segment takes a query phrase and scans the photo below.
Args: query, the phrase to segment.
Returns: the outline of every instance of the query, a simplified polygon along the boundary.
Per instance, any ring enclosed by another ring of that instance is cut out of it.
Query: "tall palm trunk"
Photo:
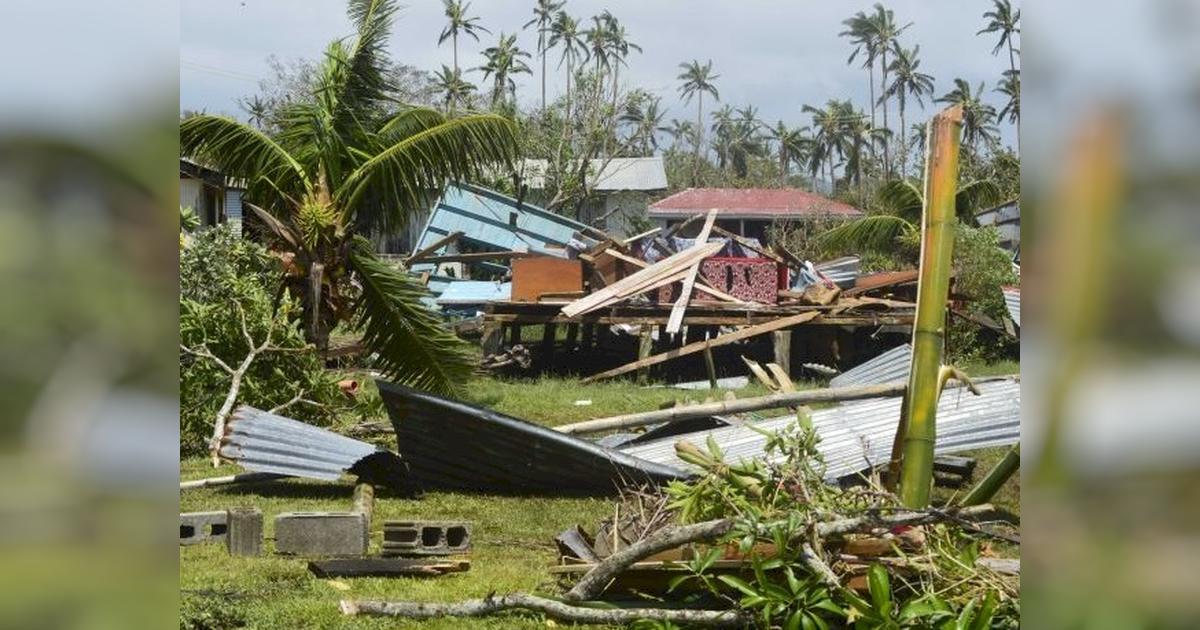
[[[567,59],[568,70],[566,92],[566,118],[568,122],[568,127],[571,116],[572,106],[572,89],[573,67],[573,55],[568,52]]]
[[[876,116],[876,103],[873,62],[868,67],[869,74],[870,90],[871,119],[873,128],[877,127]]]
[[[454,76],[457,81],[460,77],[457,50],[457,31],[452,32],[452,42],[453,56]],[[456,91],[452,98],[450,112],[452,114],[456,111],[456,107],[459,95]]]
[[[1016,73],[1015,67],[1014,52],[1011,35],[1010,33],[1008,40],[1008,47],[1010,62],[1010,70],[1012,71],[1012,75],[1015,79]],[[1018,114],[1017,121],[1017,141],[1018,155],[1020,151],[1020,119]]]
[[[542,111],[544,112],[546,108],[546,52],[544,42],[540,42],[539,46],[541,58],[541,103]]]
[[[883,123],[885,129],[890,129],[888,119],[888,102],[886,90],[887,82],[887,56],[885,47],[881,55],[882,71],[882,86],[885,91],[882,95]],[[883,139],[884,153],[884,173],[885,179],[890,175],[890,160],[889,139],[885,135]]]
[[[907,176],[907,157],[908,153],[907,134],[907,128],[905,120],[905,97],[902,89],[898,95],[899,110],[901,129],[901,142],[900,146],[901,168],[901,180]]]
[[[782,188],[786,187],[786,182],[788,158],[787,152],[781,148],[779,157],[780,175],[780,187]]]
[[[902,465],[899,493],[902,503],[909,508],[923,508],[927,506],[932,483],[933,458],[936,435],[936,411],[943,381],[941,374],[947,299],[951,269],[956,218],[955,196],[959,170],[959,152],[963,110],[957,104],[937,114],[929,124],[926,156],[921,256],[911,365],[900,430],[904,432]]]
[[[696,135],[695,139],[692,183],[693,187],[698,185],[698,179],[700,159],[700,148],[703,136],[702,119],[702,113],[703,91],[700,91],[698,97]]]

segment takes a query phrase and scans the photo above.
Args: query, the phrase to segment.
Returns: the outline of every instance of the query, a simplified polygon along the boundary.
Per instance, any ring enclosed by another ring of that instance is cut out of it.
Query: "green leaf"
[[[466,345],[442,324],[441,320],[420,301],[426,290],[414,278],[388,265],[375,256],[368,241],[359,237],[351,250],[350,260],[362,287],[361,297],[356,305],[358,324],[364,328],[363,343],[377,353],[381,371],[390,379],[415,388],[440,394],[453,394],[473,371],[473,361]]]
[[[868,571],[868,587],[875,611],[885,619],[891,618],[891,608],[892,604],[890,584],[888,573],[884,567],[878,564],[873,564]]]
[[[803,624],[804,615],[803,611],[794,611],[788,618],[784,626],[784,630],[798,630],[804,627]]]
[[[756,590],[748,583],[740,578],[732,575],[718,575],[717,579],[723,583],[737,590],[750,597],[761,597],[760,593]]]

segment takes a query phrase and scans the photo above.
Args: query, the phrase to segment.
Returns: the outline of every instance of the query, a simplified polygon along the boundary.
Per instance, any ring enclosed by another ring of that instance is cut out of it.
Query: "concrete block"
[[[260,509],[252,507],[231,508],[228,513],[228,531],[226,539],[227,549],[232,556],[262,556],[263,534],[263,516]]]
[[[225,540],[228,527],[228,511],[221,511],[180,513],[180,532],[179,539],[181,545],[187,545],[210,542],[220,542]]]
[[[364,514],[352,512],[293,512],[278,514],[275,519],[275,553],[308,557],[358,557],[366,554],[368,545],[368,524]]]
[[[470,548],[472,523],[468,521],[389,521],[384,523],[382,552],[382,556],[418,556],[465,554]]]

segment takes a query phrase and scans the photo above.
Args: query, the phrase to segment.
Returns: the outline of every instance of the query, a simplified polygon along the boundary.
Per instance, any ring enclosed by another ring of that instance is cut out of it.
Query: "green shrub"
[[[222,225],[196,233],[180,256],[180,344],[196,352],[206,350],[234,369],[249,353],[248,333],[255,346],[263,343],[270,332],[272,349],[258,355],[244,376],[236,402],[267,410],[299,396],[303,399],[288,407],[285,415],[317,425],[329,425],[344,401],[333,378],[325,372],[321,358],[305,341],[298,324],[300,305],[278,289],[284,266],[260,246],[236,235],[230,227]],[[216,415],[229,391],[231,376],[212,359],[180,350],[181,456],[205,453]]]

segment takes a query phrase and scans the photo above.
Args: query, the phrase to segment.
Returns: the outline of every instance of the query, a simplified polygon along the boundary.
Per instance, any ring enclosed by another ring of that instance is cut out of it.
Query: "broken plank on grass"
[[[769,332],[808,322],[819,317],[820,313],[811,311],[761,324],[745,327],[731,333],[724,334],[712,339],[696,342],[616,368],[582,379],[580,383],[588,383],[627,373],[640,368],[665,362],[670,360],[702,351],[707,348],[717,347]]]
[[[703,259],[698,259],[688,268],[686,277],[683,281],[681,294],[674,304],[669,316],[666,328],[666,333],[673,334],[680,331],[684,314],[690,301],[693,289]],[[696,239],[696,243],[707,243],[709,235],[715,223],[717,215],[717,210],[713,209],[708,212],[705,222]]]
[[[315,576],[323,578],[356,577],[434,576],[446,573],[469,571],[470,567],[470,560],[453,561],[400,558],[383,558],[371,557],[366,558],[331,559],[308,562],[308,568]]]

